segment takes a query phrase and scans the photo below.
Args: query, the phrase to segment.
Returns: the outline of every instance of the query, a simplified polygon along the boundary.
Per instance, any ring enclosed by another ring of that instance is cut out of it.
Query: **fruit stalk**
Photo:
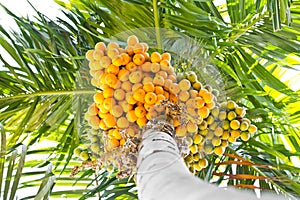
[[[238,200],[242,199],[253,200],[258,198],[253,193],[243,192],[228,188],[226,191],[197,178],[192,174],[189,171],[180,155],[178,147],[173,137],[169,133],[152,128],[146,128],[143,133],[142,142],[139,149],[137,164],[137,177],[138,195],[140,200],[157,199],[172,200],[176,199],[195,200],[203,199],[218,200],[220,199],[225,200]],[[267,195],[261,199],[266,200],[282,199],[282,197]]]

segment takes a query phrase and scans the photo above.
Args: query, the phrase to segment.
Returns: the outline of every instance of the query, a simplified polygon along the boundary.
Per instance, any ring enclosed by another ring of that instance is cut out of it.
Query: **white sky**
[[[0,3],[7,7],[9,9],[13,11],[16,15],[21,16],[19,15],[25,16],[32,15],[36,13],[28,3],[27,0],[1,0]],[[58,12],[59,6],[52,0],[30,0],[30,1],[35,8],[39,11],[51,18],[55,18],[58,15],[62,16],[59,11]],[[1,7],[0,10],[0,24],[6,26],[11,26],[12,23],[13,25],[13,20],[8,18],[8,16]]]

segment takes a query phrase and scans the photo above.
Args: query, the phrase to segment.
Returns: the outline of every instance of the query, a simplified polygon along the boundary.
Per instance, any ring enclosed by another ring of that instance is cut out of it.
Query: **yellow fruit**
[[[113,148],[120,146],[119,140],[118,140],[114,138],[113,138],[109,140],[109,146],[111,146]]]
[[[149,103],[144,103],[143,105],[147,112],[148,111],[152,108],[153,105],[147,104]],[[155,101],[155,103],[156,103],[156,102]]]
[[[169,86],[168,90],[169,88],[170,93],[174,94],[178,94],[180,90],[179,85],[177,83],[173,83]]]
[[[208,165],[208,161],[204,158],[203,158],[199,160],[198,163],[201,167],[202,168],[206,168]]]
[[[214,117],[211,115],[209,115],[206,119],[207,124],[210,125],[213,123],[214,123]]]
[[[211,110],[215,107],[216,103],[213,101],[209,102],[211,103],[206,103],[206,107],[210,110]]]
[[[211,141],[213,146],[217,146],[221,145],[221,141],[222,143],[221,138],[217,137],[213,137]]]
[[[137,101],[144,102],[145,96],[145,91],[141,88],[137,89],[133,92],[133,98]]]
[[[79,157],[81,152],[82,152],[82,149],[78,147],[76,147],[73,151],[74,155],[78,157]]]
[[[140,43],[144,48],[144,52],[147,52],[149,48],[148,44],[146,43]]]
[[[251,124],[248,129],[249,133],[253,133],[257,132],[257,127],[255,125]]]
[[[100,120],[99,124],[99,128],[103,130],[107,130],[108,128],[104,122],[104,120]]]
[[[162,76],[156,75],[153,79],[153,84],[160,86],[164,86],[164,78]]]
[[[92,128],[97,129],[99,128],[100,120],[98,116],[90,116],[89,120],[88,121],[89,124]]]
[[[187,128],[184,126],[178,126],[175,130],[177,136],[181,137],[186,136],[187,132]]]
[[[119,67],[112,64],[108,66],[106,70],[107,73],[110,73],[116,75],[119,73]]]
[[[104,56],[102,57],[101,57],[99,61],[99,65],[103,67],[101,68],[107,68],[111,63],[112,65],[112,61],[111,58],[107,57],[109,56]]]
[[[230,128],[234,130],[238,130],[240,127],[240,122],[237,120],[232,120],[230,123]]]
[[[153,83],[151,82],[146,82],[148,83],[143,83],[143,90],[146,92],[154,92],[155,91],[155,87]]]
[[[138,43],[139,43],[139,42],[138,38],[134,35],[132,35],[127,38],[127,42],[128,46],[133,46]]]
[[[200,154],[198,153],[194,154],[193,155],[193,161],[199,161],[200,157]]]
[[[246,121],[242,121],[240,125],[240,130],[243,131],[247,131],[249,127],[249,125]]]
[[[178,97],[180,101],[185,102],[190,98],[189,92],[187,91],[180,91],[179,96]]]
[[[205,104],[206,102],[207,104],[212,102],[214,97],[212,94],[213,93],[206,92],[208,93],[204,93],[202,96],[204,100]]]
[[[228,139],[230,135],[228,131],[223,131],[223,133],[221,137],[222,140],[227,140]]]
[[[133,46],[127,46],[126,48],[125,46],[125,51],[129,56],[133,56],[134,52],[133,50]]]
[[[230,122],[228,120],[224,120],[222,123],[222,127],[224,130],[228,130],[230,127]]]
[[[133,47],[133,52],[136,54],[140,54],[144,53],[144,45],[140,44],[141,43],[136,43]]]
[[[193,145],[189,147],[191,153],[194,154],[198,152],[198,146],[197,145]]]
[[[116,103],[114,99],[114,98],[109,97],[109,98],[104,99],[103,103],[103,107],[107,110],[111,110],[111,109]]]
[[[204,140],[203,136],[199,134],[195,134],[193,140],[194,144],[200,144],[204,142]]]
[[[179,83],[179,87],[181,91],[187,91],[191,88],[191,84],[189,80],[185,79],[182,79]]]
[[[177,79],[176,80],[176,75],[170,74],[169,74],[167,78],[169,79],[174,83],[175,83]]]
[[[196,105],[199,110],[201,108],[204,107],[205,103],[203,98],[198,96],[199,97],[195,97]]]
[[[114,91],[114,89],[112,88],[106,88],[104,89],[103,90],[103,94],[104,98],[108,98],[113,97]]]
[[[236,107],[235,110],[236,114],[241,117],[244,117],[246,113],[246,112],[245,108],[241,107]]]
[[[243,118],[242,121],[247,123],[249,127],[251,124],[251,123],[250,119],[246,118]]]
[[[138,89],[142,89],[143,87],[142,83],[136,83],[132,85],[132,90],[133,92],[137,90]]]
[[[217,146],[219,147],[215,147],[214,150],[213,150],[216,155],[221,156],[224,154],[225,150],[225,148],[221,146]]]
[[[203,170],[202,169],[202,168],[199,164],[198,162],[194,163],[193,162],[193,166],[194,170],[199,171]]]
[[[227,119],[230,121],[234,120],[237,116],[235,112],[233,111],[229,111],[227,115]]]
[[[186,126],[187,126],[187,131],[190,133],[196,133],[198,129],[198,128],[197,124],[190,121],[189,121]]]
[[[215,136],[218,136],[219,137],[223,135],[223,129],[220,127],[216,127],[215,131],[214,132]]]
[[[187,77],[187,78],[191,83],[195,83],[197,80],[197,76],[195,72],[192,71],[188,72]]]
[[[222,140],[221,146],[225,148],[228,146],[228,141],[226,140]]]
[[[97,44],[96,42],[95,49],[99,49],[104,51],[105,49],[106,51],[106,46],[104,42],[98,42]]]
[[[124,100],[126,95],[124,94],[126,94],[124,90],[122,89],[116,89],[114,92],[114,97],[113,95],[114,99],[115,99],[119,101],[120,101]]]
[[[152,63],[159,63],[162,59],[162,58],[161,54],[157,52],[152,52],[154,53],[151,53],[150,59]]]
[[[240,136],[241,140],[246,142],[247,141],[250,139],[250,133],[245,131],[243,131]]]
[[[128,111],[128,113],[126,115],[126,117],[128,121],[133,123],[134,122],[139,118],[137,117],[134,110],[132,110]]]
[[[122,136],[119,130],[120,129],[114,129],[112,132],[113,137],[119,140],[123,139],[122,138]]]
[[[111,58],[112,59],[119,55],[120,53],[118,49],[116,48],[112,48],[108,50],[107,51],[107,56]]]
[[[125,69],[127,69],[127,70],[132,72],[136,70],[137,68],[135,63],[134,62],[130,62],[126,64]]]
[[[170,91],[171,84],[172,86],[173,84],[173,83],[170,79],[164,78],[165,79],[164,84],[164,88],[169,91]],[[156,73],[159,75],[163,77],[164,76],[160,73]]]
[[[110,49],[117,48],[118,50],[119,46],[116,42],[110,42],[107,46],[108,51]]]
[[[121,66],[124,62],[123,57],[120,55],[115,56],[112,60],[112,64],[118,66],[118,67]]]
[[[211,111],[212,117],[213,115],[216,119],[219,115],[220,111],[218,107],[216,107],[212,109]]]
[[[121,105],[116,105],[112,107],[110,112],[114,117],[118,118],[118,117],[122,116],[123,113],[123,109]]]
[[[240,131],[238,130],[231,130],[230,132],[230,136],[236,138],[238,138],[240,135]]]
[[[119,119],[118,117],[117,123],[117,127],[121,128],[122,129],[128,128],[129,126],[129,121],[125,118],[127,117],[120,117]]]
[[[104,99],[103,93],[101,92],[97,92],[94,96],[94,102],[97,104],[102,104]]]
[[[142,65],[146,60],[145,56],[143,54],[139,53],[138,53],[134,55],[133,60],[134,63],[139,66],[140,65]]]
[[[166,52],[161,55],[162,59],[162,60],[166,60],[171,61],[171,54]]]
[[[203,120],[199,126],[197,127],[201,130],[203,130],[207,129],[208,124],[207,123],[207,122]]]
[[[145,103],[146,103],[150,105],[152,105],[156,103],[157,101],[157,95],[153,92],[147,92],[145,96],[145,101],[144,99]]]
[[[199,133],[204,136],[206,136],[208,133],[208,129],[203,129],[205,130],[200,130]]]
[[[203,87],[201,83],[202,82],[196,81],[195,81],[192,86],[194,89],[198,91],[201,90],[202,86]]]
[[[230,99],[227,103],[227,109],[230,110],[234,110],[237,106],[235,102],[231,100]]]
[[[213,153],[214,149],[212,144],[210,143],[206,143],[205,142],[204,147],[203,149],[206,154],[210,154]]]
[[[208,117],[210,112],[209,113],[209,109],[208,108],[204,106],[205,107],[203,107],[199,109],[198,108],[198,113],[200,116],[200,117],[204,119]]]
[[[215,131],[215,130],[218,126],[218,122],[213,122],[210,126],[209,124],[209,129]]]
[[[87,151],[82,151],[79,156],[81,160],[85,161],[89,160],[89,155]]]
[[[103,121],[108,128],[112,128],[112,127],[116,126],[116,119],[113,115],[109,114],[107,114],[105,118],[104,117]]]
[[[198,93],[198,91],[192,89],[190,90],[189,91],[190,97],[193,98],[197,97]]]
[[[136,71],[131,73],[130,73],[129,77],[129,81],[134,84],[136,83],[140,83],[141,82],[143,77],[143,73],[140,71]]]
[[[133,63],[128,66],[132,66],[130,67],[134,68],[134,64],[136,63],[131,62],[131,57],[126,53],[121,53],[120,56],[122,57],[122,61],[123,61],[121,65],[124,65],[128,67],[127,64],[129,64],[130,62]]]
[[[143,106],[139,106],[134,109],[135,114],[138,118],[142,118],[145,117],[145,116],[147,112]]]
[[[94,60],[93,56],[94,50],[88,50],[85,55],[85,58],[89,61]]]
[[[127,69],[123,68],[121,70],[120,68],[118,75],[118,79],[123,82],[127,81],[129,78],[129,71]]]
[[[145,116],[141,118],[138,118],[136,122],[139,127],[143,127],[148,121],[146,117]]]
[[[96,61],[99,60],[100,60],[100,58],[104,56],[104,54],[103,50],[97,49],[96,48],[93,52],[93,57]]]
[[[236,137],[229,136],[227,140],[228,140],[228,142],[232,143],[236,142]]]
[[[123,138],[122,138],[119,143],[120,143],[120,146],[124,146],[124,145],[126,142],[127,141]]]
[[[161,60],[160,64],[161,66],[161,70],[166,71],[170,71],[171,70],[171,66],[170,61],[166,60]]]
[[[220,111],[219,114],[218,118],[222,121],[225,120],[227,116],[227,112],[225,111]]]

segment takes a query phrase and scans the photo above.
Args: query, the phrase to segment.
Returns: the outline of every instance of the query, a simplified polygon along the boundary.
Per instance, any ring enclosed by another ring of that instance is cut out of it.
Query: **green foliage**
[[[9,164],[15,162],[16,153],[10,153],[22,143],[28,147],[27,155],[47,155],[47,160],[25,162],[24,167],[45,166],[50,162],[55,166],[52,172],[57,176],[51,196],[58,199],[61,195],[84,199],[100,193],[110,199],[125,197],[129,199],[136,197],[132,180],[117,180],[114,175],[103,170],[94,177],[95,172],[85,167],[77,179],[68,178],[72,169],[81,163],[73,156],[73,150],[81,143],[80,134],[85,132],[81,115],[86,110],[90,95],[94,94],[94,89],[89,85],[88,64],[84,57],[86,51],[94,47],[97,42],[120,38],[122,32],[155,26],[156,37],[147,37],[147,31],[142,34],[132,31],[143,41],[163,49],[171,35],[163,34],[159,28],[169,29],[190,37],[198,41],[206,57],[221,73],[223,81],[219,87],[225,91],[225,95],[247,108],[248,117],[258,126],[259,132],[247,143],[241,142],[227,152],[244,158],[256,164],[272,166],[271,168],[261,168],[257,166],[239,166],[235,169],[228,163],[222,173],[239,173],[265,176],[270,179],[260,181],[260,187],[273,190],[277,188],[281,192],[292,198],[299,195],[299,168],[296,167],[299,162],[300,142],[299,131],[300,117],[299,92],[291,89],[297,76],[291,77],[289,81],[282,82],[286,75],[287,69],[292,70],[299,75],[300,6],[299,1],[238,1],[228,0],[225,4],[218,5],[209,0],[203,1],[166,0],[162,1],[113,0],[109,1],[72,0],[68,2],[57,0],[55,1],[63,7],[66,18],[51,20],[40,12],[34,21],[18,16],[4,8],[9,15],[16,21],[19,30],[7,30],[0,24],[0,44],[13,59],[0,57],[3,67],[0,72],[0,121],[6,130],[2,137],[0,164],[0,175],[3,176],[3,169],[11,169]],[[220,167],[212,164],[209,168],[198,175],[210,182]],[[43,182],[39,191],[41,195],[47,195],[50,190],[49,182]],[[62,185],[74,184],[79,187],[74,190],[59,191]],[[214,163],[231,160],[233,158],[223,157],[219,161],[213,156],[210,161]],[[192,66],[195,71],[201,72],[203,66]],[[20,188],[38,184],[32,182],[18,187]],[[227,185],[236,185],[236,181],[228,180]],[[37,148],[35,144],[48,144],[43,148]],[[253,180],[245,180],[242,184],[253,184]],[[281,181],[273,180],[277,177],[282,177]],[[224,181],[221,176],[217,183]],[[7,139],[3,142],[4,134]],[[15,185],[12,191],[17,189]],[[110,185],[114,189],[108,189]]]

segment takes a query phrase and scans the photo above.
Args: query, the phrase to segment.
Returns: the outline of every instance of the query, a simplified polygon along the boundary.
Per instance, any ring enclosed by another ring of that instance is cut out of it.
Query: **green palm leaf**
[[[9,136],[5,145],[2,139],[0,169],[4,168],[5,147],[12,149],[24,142],[30,150],[26,153],[33,155],[41,154],[46,155],[47,160],[40,163],[32,162],[24,166],[44,166],[52,161],[54,168],[53,173],[57,175],[51,197],[70,196],[77,198],[88,198],[99,193],[104,197],[113,199],[124,196],[135,198],[134,184],[130,181],[117,179],[104,170],[95,178],[93,170],[83,169],[75,185],[81,186],[78,190],[60,189],[62,185],[71,184],[72,180],[69,175],[74,167],[81,164],[73,155],[73,150],[82,142],[80,134],[86,132],[82,114],[86,111],[89,99],[95,90],[89,85],[88,64],[83,55],[99,41],[122,40],[123,32],[139,35],[141,39],[155,47],[164,49],[174,36],[166,34],[158,28],[171,29],[201,42],[203,51],[211,63],[215,65],[221,73],[224,85],[224,98],[229,97],[248,108],[248,117],[257,123],[260,132],[248,143],[240,143],[229,151],[258,164],[271,165],[272,169],[263,169],[252,166],[238,166],[237,172],[268,177],[284,177],[284,181],[271,181],[271,185],[264,181],[260,181],[260,187],[273,190],[275,187],[288,196],[299,196],[299,169],[294,161],[300,151],[299,142],[299,91],[293,91],[288,83],[281,81],[288,69],[299,70],[299,17],[299,1],[229,1],[218,6],[212,1],[146,1],[127,0],[123,1],[82,1],[72,0],[68,2],[56,0],[63,8],[66,18],[51,20],[39,12],[35,22],[17,15],[3,7],[6,11],[17,23],[19,30],[9,31],[0,25],[0,45],[11,55],[12,61],[0,56],[3,68],[0,73],[0,120]],[[52,180],[46,175],[37,197],[49,195]],[[212,165],[207,171],[203,171],[199,176],[209,181],[220,168],[216,165]],[[50,141],[47,148],[39,149],[34,147],[35,144]],[[224,173],[233,174],[233,166],[227,165]],[[246,180],[240,184],[253,184],[253,180]],[[233,180],[228,180],[227,185],[237,185]],[[153,30],[146,27],[155,27],[156,34],[153,38]],[[29,182],[23,187],[38,183]],[[216,158],[211,157],[211,163],[216,162]],[[194,66],[199,72],[203,69]],[[220,161],[231,160],[225,157]],[[221,176],[218,183],[222,181]],[[97,185],[96,181],[102,184]]]

